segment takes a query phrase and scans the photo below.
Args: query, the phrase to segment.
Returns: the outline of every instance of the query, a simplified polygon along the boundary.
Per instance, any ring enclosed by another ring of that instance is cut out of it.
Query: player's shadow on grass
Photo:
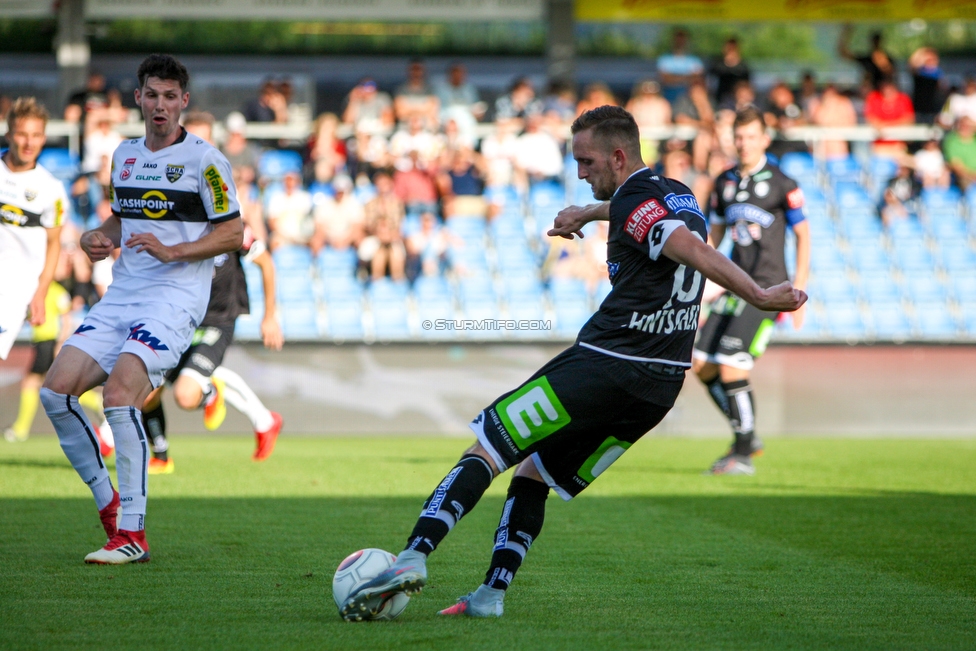
[[[524,648],[535,634],[548,642],[530,648],[568,648],[583,638],[604,640],[596,648],[645,648],[669,646],[676,648],[967,648],[976,623],[976,522],[976,496],[885,492],[876,496],[714,496],[582,497],[568,504],[551,495],[544,531],[530,551],[506,605],[506,615],[489,636],[499,648]],[[309,640],[293,648],[311,648],[329,639],[335,648],[381,648],[403,644],[427,648],[458,648],[458,637],[438,645],[433,635],[481,625],[443,622],[435,614],[482,581],[504,497],[490,496],[462,520],[430,561],[431,583],[402,618],[389,629],[350,626],[338,621],[331,597],[331,575],[342,558],[361,547],[401,550],[422,504],[419,498],[151,498],[146,528],[154,560],[146,566],[117,568],[84,566],[80,557],[105,542],[90,499],[0,499],[0,552],[7,580],[0,582],[0,598],[16,639],[28,640],[43,627],[49,647],[64,646],[103,612],[124,608],[133,594],[152,595],[152,601],[125,621],[133,630],[149,636],[156,613],[167,612],[167,635],[176,635],[189,647],[202,646],[209,632],[220,629],[224,648],[268,648],[285,640]],[[32,613],[32,602],[58,614],[56,626]],[[105,643],[120,631],[106,626]]]

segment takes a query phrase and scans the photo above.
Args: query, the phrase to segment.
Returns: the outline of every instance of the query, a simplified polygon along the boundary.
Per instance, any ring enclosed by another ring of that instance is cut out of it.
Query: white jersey
[[[153,153],[145,145],[145,138],[126,140],[117,148],[113,157],[112,184],[112,209],[121,219],[121,253],[112,270],[113,280],[102,301],[108,304],[125,305],[133,303],[165,303],[183,308],[198,324],[202,321],[209,299],[214,259],[192,262],[163,263],[147,253],[138,253],[124,244],[134,234],[151,233],[166,246],[198,240],[212,230],[212,224],[240,218],[240,210],[228,160],[212,145],[184,130],[181,137],[172,145]]]
[[[61,225],[67,201],[65,189],[61,182],[39,165],[28,171],[13,173],[0,158],[0,277],[4,278],[8,289],[29,300],[36,290],[38,279],[44,267],[47,247],[47,230]]]

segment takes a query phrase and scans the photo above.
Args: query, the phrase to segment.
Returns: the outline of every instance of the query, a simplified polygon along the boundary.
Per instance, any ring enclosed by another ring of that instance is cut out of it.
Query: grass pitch
[[[250,437],[176,437],[172,448],[177,474],[151,477],[147,531],[153,557],[150,564],[119,567],[85,566],[82,557],[102,544],[103,537],[90,494],[65,460],[53,436],[0,447],[0,649],[206,648],[211,649],[531,649],[973,649],[976,643],[976,441],[771,439],[754,478],[701,476],[725,442],[646,437],[580,497],[568,504],[551,494],[546,525],[507,597],[505,617],[496,621],[444,619],[435,614],[481,582],[508,478],[502,477],[431,558],[429,585],[395,622],[351,624],[340,621],[330,595],[333,569],[350,551],[369,546],[399,551],[427,494],[457,459],[466,443],[442,438],[282,438],[273,457],[263,465],[249,462]]]

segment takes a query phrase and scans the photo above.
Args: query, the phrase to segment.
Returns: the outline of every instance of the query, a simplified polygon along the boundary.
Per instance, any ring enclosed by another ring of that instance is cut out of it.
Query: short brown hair
[[[137,75],[140,88],[144,86],[148,77],[155,77],[161,80],[174,80],[178,82],[182,92],[186,92],[189,82],[189,74],[185,66],[172,56],[163,54],[151,54],[141,63],[137,71]]]
[[[765,122],[762,114],[756,106],[752,105],[747,105],[737,111],[736,112],[733,124],[733,129],[749,124],[753,122],[758,122],[765,127]]]
[[[621,107],[607,105],[583,112],[572,124],[571,131],[573,135],[586,130],[592,130],[594,137],[613,149],[619,148],[625,151],[630,155],[640,156],[640,136],[639,129],[632,115]]]
[[[41,119],[46,126],[49,119],[49,115],[45,107],[41,104],[33,97],[18,97],[12,105],[7,117],[8,131],[13,131],[16,120],[28,118]]]

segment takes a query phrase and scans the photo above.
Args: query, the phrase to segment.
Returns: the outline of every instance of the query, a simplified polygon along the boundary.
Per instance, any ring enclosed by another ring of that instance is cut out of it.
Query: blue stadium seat
[[[260,327],[263,314],[255,314],[253,310],[251,314],[243,315],[239,316],[236,321],[234,333],[234,338],[241,340],[261,341],[261,332]]]
[[[278,248],[271,254],[277,271],[307,270],[311,267],[312,261],[312,257],[310,249],[306,246],[292,245],[286,245]]]
[[[945,302],[916,302],[915,307],[915,315],[920,335],[925,338],[948,339],[954,338],[958,333],[959,327],[948,311]]]
[[[900,298],[901,293],[897,285],[893,282],[888,274],[862,274],[860,285],[861,294],[868,303],[897,302]]]
[[[554,304],[569,303],[578,300],[588,303],[588,294],[585,283],[581,279],[572,278],[558,277],[550,279],[549,284],[550,295]]]
[[[361,304],[357,301],[351,302],[337,302],[328,304],[328,333],[334,340],[354,340],[363,338],[362,311]]]
[[[503,276],[502,280],[506,297],[510,302],[525,299],[538,301],[542,296],[542,285],[538,278],[533,275],[517,274],[519,275]]]
[[[311,280],[307,272],[280,272],[276,274],[276,297],[279,304],[286,305],[309,303],[314,303],[315,297]]]
[[[575,337],[588,319],[592,316],[593,312],[587,300],[574,299],[576,300],[564,300],[556,303],[555,307],[556,325],[556,334],[562,337],[569,338]]]
[[[902,245],[904,246],[897,246],[894,251],[894,261],[903,271],[925,271],[930,273],[935,267],[935,261],[930,252],[923,246]]]
[[[957,215],[947,215],[949,214],[935,215],[929,214],[928,219],[928,232],[936,239],[942,241],[963,240],[968,238],[966,223]]]
[[[390,303],[394,304],[405,300],[409,289],[406,282],[399,282],[386,278],[374,280],[369,287],[368,292],[370,300],[373,305],[385,303]]]
[[[844,274],[830,274],[818,273],[810,279],[811,291],[816,293],[823,301],[832,305],[837,304],[850,304],[856,301],[854,289],[850,279]]]
[[[798,176],[813,173],[817,171],[815,162],[812,155],[806,152],[790,152],[784,154],[780,161],[780,167],[783,172],[794,179]]]
[[[593,305],[598,307],[612,290],[612,284],[608,278],[604,278],[597,287],[593,295]]]
[[[878,339],[904,340],[909,338],[913,332],[902,303],[895,301],[871,304],[870,308],[872,327],[872,331]]]
[[[320,251],[316,259],[316,264],[320,277],[324,279],[329,277],[338,276],[346,276],[351,277],[355,272],[358,260],[355,249],[350,247],[343,250],[338,250],[331,247],[326,247]]]
[[[949,272],[954,274],[968,270],[976,269],[976,253],[971,249],[966,241],[962,240],[956,240],[951,243],[943,243],[941,247],[940,255],[943,267]]]
[[[387,300],[372,302],[372,311],[375,337],[379,340],[407,339],[411,335],[409,327],[407,306],[403,297],[398,300],[391,297]]]
[[[423,328],[423,322],[430,321],[432,325],[438,320],[454,320],[455,316],[453,303],[450,299],[431,297],[417,300],[417,311],[421,324],[420,335],[426,339],[451,340],[459,337],[464,334],[454,329],[439,329],[432,327],[428,329]]]
[[[301,155],[294,151],[280,150],[272,150],[267,151],[261,155],[258,164],[258,172],[261,177],[272,180],[280,180],[290,172],[302,173],[303,163]]]
[[[906,297],[915,302],[944,302],[946,297],[946,291],[944,286],[930,273],[924,273],[920,274],[910,274],[906,275],[903,285],[906,291]]]
[[[862,275],[875,275],[887,272],[890,266],[890,262],[888,254],[882,249],[878,241],[874,240],[860,244],[852,249],[854,262],[855,266]]]
[[[319,330],[317,320],[317,310],[314,304],[297,304],[295,305],[283,305],[280,309],[282,324],[282,330],[285,338],[290,340],[315,339],[319,338]]]
[[[830,159],[826,161],[826,170],[828,175],[834,182],[842,181],[859,182],[861,173],[861,167],[857,160],[852,157]]]
[[[811,265],[819,272],[842,272],[847,266],[846,261],[838,248],[833,241],[828,241],[820,240],[821,244],[811,244]]]
[[[77,176],[80,170],[80,161],[77,155],[71,153],[68,149],[56,148],[47,148],[42,151],[38,158],[37,162],[50,172],[54,176],[59,180],[64,181],[73,181]]]
[[[866,331],[858,306],[851,304],[836,304],[828,307],[826,315],[827,325],[827,330],[831,336],[841,339],[858,339],[863,337]]]
[[[362,299],[363,289],[360,283],[350,276],[331,276],[323,279],[324,295],[327,302],[360,302]]]
[[[414,293],[418,301],[440,300],[452,301],[452,292],[450,286],[444,277],[440,276],[432,276],[422,275],[415,280],[413,288]]]
[[[927,207],[936,208],[953,208],[958,209],[961,194],[956,188],[928,188],[923,190],[921,194],[922,203]]]
[[[971,304],[976,306],[976,272],[976,268],[970,268],[967,273],[955,273],[950,276],[950,281],[956,300],[962,304]]]

